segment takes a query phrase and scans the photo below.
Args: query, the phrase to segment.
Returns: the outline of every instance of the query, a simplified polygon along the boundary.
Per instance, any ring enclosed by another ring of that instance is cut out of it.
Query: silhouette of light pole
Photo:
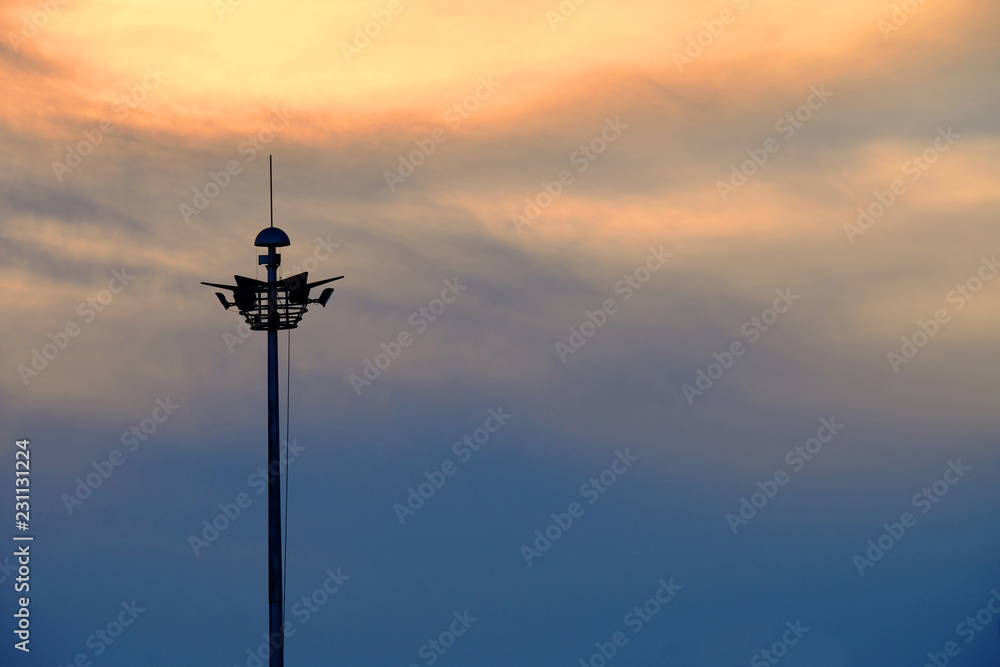
[[[267,253],[259,255],[258,264],[267,267],[267,281],[235,275],[236,286],[202,282],[202,284],[233,291],[234,302],[230,302],[222,292],[216,292],[216,296],[227,310],[235,305],[253,331],[267,331],[268,379],[268,509],[269,659],[269,667],[283,667],[284,637],[284,617],[281,544],[280,447],[277,332],[281,330],[296,328],[310,303],[318,303],[324,307],[335,289],[326,287],[317,299],[309,299],[309,292],[314,287],[341,279],[344,275],[308,284],[308,272],[280,280],[276,277],[281,259],[275,248],[290,246],[290,241],[287,233],[273,225],[273,184],[271,190],[271,225],[259,232],[255,240],[255,247],[267,248]]]

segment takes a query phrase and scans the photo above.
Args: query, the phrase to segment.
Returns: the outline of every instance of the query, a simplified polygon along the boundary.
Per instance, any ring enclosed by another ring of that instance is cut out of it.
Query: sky
[[[30,450],[30,530],[30,544],[29,653],[15,648],[17,540],[0,552],[3,665],[254,667],[267,632],[266,342],[199,282],[229,283],[233,274],[264,277],[252,240],[269,223],[268,158],[273,157],[273,223],[289,234],[280,272],[318,279],[344,275],[325,308],[313,304],[299,327],[279,340],[287,489],[287,664],[540,666],[982,666],[1000,661],[1000,519],[997,390],[1000,330],[998,203],[999,6],[986,0],[824,3],[760,0],[658,3],[598,0],[267,2],[256,0],[6,0],[0,11],[0,299],[6,315],[0,392],[5,494],[14,495],[16,452]]]

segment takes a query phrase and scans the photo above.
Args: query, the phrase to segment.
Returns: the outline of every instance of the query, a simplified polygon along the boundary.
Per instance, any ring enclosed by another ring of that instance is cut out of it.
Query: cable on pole
[[[282,623],[284,626],[287,603],[287,574],[288,566],[287,562],[289,478],[290,462],[289,458],[290,444],[289,434],[290,430],[290,349],[291,329],[287,329],[286,371],[286,406],[285,471],[285,495],[283,511],[283,530],[282,587],[283,592],[282,601]]]

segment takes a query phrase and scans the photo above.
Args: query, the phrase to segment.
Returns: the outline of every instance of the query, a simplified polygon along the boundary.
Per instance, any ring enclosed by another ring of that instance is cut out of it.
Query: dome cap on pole
[[[290,241],[288,236],[282,229],[275,227],[268,227],[259,232],[254,243],[256,247],[285,247],[290,245]]]

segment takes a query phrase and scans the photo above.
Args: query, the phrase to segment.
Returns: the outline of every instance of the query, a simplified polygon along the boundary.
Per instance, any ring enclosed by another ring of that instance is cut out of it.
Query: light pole
[[[259,255],[258,264],[267,267],[267,282],[238,275],[234,276],[237,285],[226,285],[204,282],[202,284],[233,291],[234,302],[230,302],[222,292],[215,293],[226,310],[235,305],[253,331],[267,331],[268,389],[268,537],[269,667],[284,667],[284,621],[281,542],[280,452],[278,364],[277,334],[279,330],[296,328],[310,303],[319,303],[324,308],[334,289],[326,288],[317,299],[309,299],[309,292],[314,287],[343,278],[343,276],[307,283],[307,271],[279,281],[277,275],[281,257],[276,248],[290,246],[290,240],[286,233],[273,225],[273,194],[272,190],[271,225],[260,232],[255,239],[255,247],[267,248],[267,253]]]

